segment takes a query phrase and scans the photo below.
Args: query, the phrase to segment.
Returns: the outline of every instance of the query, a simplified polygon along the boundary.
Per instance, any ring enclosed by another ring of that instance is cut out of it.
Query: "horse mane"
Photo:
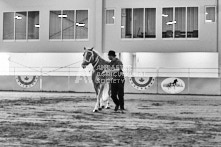
[[[110,62],[106,60],[99,54],[101,53],[99,53],[95,50],[92,51],[97,54],[98,57],[99,55],[99,58],[107,63],[108,63]]]

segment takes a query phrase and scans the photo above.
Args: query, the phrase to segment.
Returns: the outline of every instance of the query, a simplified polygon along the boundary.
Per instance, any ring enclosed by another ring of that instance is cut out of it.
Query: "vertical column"
[[[128,75],[132,74],[133,70],[134,62],[134,54],[132,53],[128,53],[124,52],[126,53],[120,53],[121,60],[123,63],[125,72],[127,72],[124,74],[130,74]]]
[[[221,0],[217,0],[217,26],[218,26],[217,30],[218,28],[217,33],[218,33],[217,36],[218,38],[217,39],[218,43],[217,44],[219,55],[219,68],[221,68]]]
[[[217,47],[219,54],[219,68],[220,70],[221,68],[221,0],[217,0]],[[221,93],[221,72],[220,74],[221,70],[219,71],[220,83],[220,95]]]
[[[103,5],[103,0],[95,0],[96,5],[94,6],[96,7],[95,10],[95,23],[94,21],[95,28],[95,32],[94,30],[95,36],[95,48],[98,52],[102,53],[103,51],[103,14],[104,10]]]
[[[3,33],[3,12],[5,12],[5,8],[6,10],[8,6],[6,4],[8,3],[5,1],[0,1],[0,41],[1,39],[0,45],[0,50],[4,50],[1,48],[2,47]]]
[[[39,37],[41,41],[42,44],[44,40],[44,43],[48,42],[49,38],[49,23],[50,17],[50,13],[49,11],[51,10],[46,9],[42,9],[40,12],[39,16],[40,28]]]

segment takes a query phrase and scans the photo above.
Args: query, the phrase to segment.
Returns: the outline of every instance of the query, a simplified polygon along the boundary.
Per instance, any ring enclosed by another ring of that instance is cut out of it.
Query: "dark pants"
[[[111,97],[113,101],[117,107],[120,106],[120,109],[124,109],[124,86],[125,80],[123,79],[118,79],[120,80],[115,80],[111,81]]]

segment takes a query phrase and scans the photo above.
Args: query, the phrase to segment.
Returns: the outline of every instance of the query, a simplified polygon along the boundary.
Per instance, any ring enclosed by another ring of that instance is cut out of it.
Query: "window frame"
[[[63,11],[61,10],[50,10],[49,13],[49,26],[48,30],[49,36],[48,37],[49,41],[62,41],[62,18],[60,22],[61,28],[60,27],[61,33],[61,39],[50,39],[50,15],[51,17],[50,13],[53,12],[57,11],[61,11],[61,14],[63,14]]]
[[[155,9],[155,37],[153,38],[146,38],[144,35],[144,39],[147,40],[156,40],[158,36],[157,31],[158,20],[157,22],[158,18],[157,20],[157,8],[155,7],[145,7],[144,10],[144,32],[146,29],[146,9]]]
[[[2,24],[3,29],[2,34],[2,38],[3,42],[15,42],[16,41],[15,38],[15,13],[17,12],[13,11],[9,11],[11,12],[8,11],[7,12],[3,12],[3,26]],[[13,39],[9,39],[5,40],[4,37],[4,13],[13,13],[13,19],[14,17],[13,22]]]
[[[120,24],[120,33],[121,31],[120,35],[121,33],[120,38],[120,39],[124,41],[128,41],[129,39],[129,41],[136,40],[134,41],[141,40],[157,40],[158,35],[157,34],[157,30],[158,32],[157,27],[157,7],[125,7],[127,8],[123,7],[119,10],[121,10],[120,17],[120,22],[122,22],[122,9],[130,9],[132,10],[131,15],[132,22],[131,27],[132,27],[131,29],[132,37],[130,38],[122,38],[121,35],[122,36],[121,32],[122,33],[121,26],[123,24]],[[146,15],[146,12],[145,14],[147,8],[152,9],[150,8],[155,9],[155,14],[156,12],[155,19],[155,38],[146,38],[144,34],[143,38],[135,38],[133,37],[134,33],[133,34],[134,29],[133,31],[134,23],[134,9],[143,9],[143,32],[145,32],[146,26],[146,21],[145,23],[146,17],[145,19]]]
[[[89,36],[91,35],[89,33],[90,33],[90,29],[89,29],[90,23],[89,23],[90,21],[89,21],[90,12],[89,9],[75,9],[75,21],[76,21],[76,19],[77,18],[76,15],[77,15],[77,11],[79,11],[79,10],[85,10],[88,11],[88,37],[84,39],[76,39],[76,32],[75,32],[75,38],[74,38],[75,41],[89,41]],[[75,25],[75,28],[76,28],[76,25]],[[68,40],[67,38],[66,40]],[[76,31],[76,30],[75,30]]]
[[[143,37],[138,38],[140,37],[134,37],[134,33],[135,35],[134,30],[135,32],[134,27],[135,21],[134,20],[134,16],[135,12],[134,14],[134,9],[142,9],[143,13],[143,19],[142,17],[143,21],[142,25],[144,26],[142,26],[143,28],[142,32],[145,32],[145,14],[144,16],[145,12],[145,8],[133,8],[132,11],[132,38],[130,39],[136,39],[134,40],[138,39],[136,40],[144,39],[145,37],[145,35],[143,35]]]
[[[14,24],[15,31],[14,29],[15,33],[14,39],[18,42],[22,42],[28,40],[28,11],[16,11],[14,14],[15,17],[14,18],[15,20],[14,22],[15,26]],[[25,22],[26,20],[25,25],[26,25],[25,28],[25,39],[16,39],[16,21],[15,16],[16,18],[16,13],[22,13],[20,12],[25,12],[26,13],[26,17]]]
[[[162,35],[162,31],[161,34],[161,39],[164,40],[199,40],[200,38],[200,7],[198,6],[171,6],[173,7],[167,6],[169,7],[162,7],[161,12],[162,14],[163,12],[163,8],[173,8],[173,20],[175,20],[175,8],[185,7],[186,11],[186,17],[185,22],[186,28],[185,32],[186,30],[186,37],[184,38],[175,38],[175,24],[173,24],[173,37],[171,38],[163,38]],[[198,37],[196,38],[188,38],[187,35],[187,29],[188,25],[187,27],[188,14],[187,16],[188,12],[188,8],[192,8],[193,7],[197,7],[198,9],[198,21],[197,19],[198,23]],[[162,17],[161,20],[162,22]]]
[[[133,36],[133,8],[121,8],[121,12],[120,15],[121,13],[120,18],[121,16],[120,23],[120,39],[123,40],[133,40],[134,39]],[[131,38],[122,38],[122,9],[131,9],[131,31],[132,35],[131,33]]]
[[[57,41],[61,42],[64,41],[62,42],[77,41],[89,41],[90,35],[90,28],[89,30],[90,22],[90,18],[89,20],[90,13],[89,9],[64,9],[60,10],[49,10],[49,31],[50,29],[50,12],[53,11],[61,11],[62,16],[63,14],[63,12],[66,11],[74,11],[74,24],[75,22],[74,29],[74,39],[63,39],[63,29],[62,31],[63,25],[63,18],[61,18],[61,39],[50,39],[50,36],[48,36],[49,41],[55,42]],[[77,11],[79,11],[80,10],[84,10],[88,12],[88,37],[85,39],[76,39],[76,25]]]
[[[63,17],[61,20],[61,39],[57,39],[57,40],[70,41],[75,41],[76,35],[76,30],[75,32],[76,28],[76,10],[65,10],[61,10],[63,16],[64,12],[65,11],[74,11],[74,24],[75,22],[74,27],[74,39],[63,39],[63,29],[62,31],[63,27]],[[55,38],[54,40],[56,40]],[[49,25],[49,27],[50,27],[50,26]]]
[[[163,24],[162,22],[161,25],[161,30],[162,28],[161,37],[163,40],[174,40],[175,38],[175,24],[172,24],[173,30],[172,28],[173,33],[173,37],[169,38],[163,38],[163,33],[162,35],[163,31]],[[167,6],[169,7],[162,7],[161,12],[162,13],[161,16],[161,21],[163,22],[163,15],[162,17],[163,13],[163,9],[166,8],[172,8],[173,12],[173,19],[172,19],[174,22],[175,14],[175,10],[174,12],[175,8],[176,7]],[[182,37],[181,39],[183,39]]]
[[[206,5],[204,8],[204,17],[205,15],[204,19],[204,23],[207,24],[213,24],[217,23],[217,6],[213,5]],[[209,7],[214,7],[215,9],[215,21],[213,22],[207,22],[206,19],[207,21],[206,17],[207,13],[206,15],[207,11],[205,10]]]
[[[14,35],[13,39],[9,40],[4,40],[4,36],[2,36],[3,43],[4,42],[29,42],[36,41],[40,41],[40,30],[41,26],[39,29],[39,38],[37,39],[28,39],[28,32],[29,34],[28,29],[29,29],[28,26],[29,19],[28,18],[29,14],[28,16],[29,12],[38,12],[39,14],[39,25],[41,24],[40,19],[40,11],[38,10],[22,11],[22,10],[20,11],[7,11],[3,12],[3,14],[6,13],[13,13],[14,15],[14,24],[13,22],[14,28],[13,26],[14,31]],[[15,17],[17,12],[26,12],[26,29],[25,27],[26,31],[26,38],[24,39],[16,39],[16,22]],[[2,26],[3,28],[4,30],[4,25]],[[4,24],[4,19],[3,22]]]
[[[37,11],[33,10],[31,11],[27,11],[27,25],[26,23],[27,27],[27,41],[31,41],[29,42],[34,41],[40,41],[40,34],[41,22],[40,15],[40,11]],[[39,37],[38,39],[28,39],[29,31],[28,33],[29,27],[29,23],[28,25],[29,18],[28,20],[29,14],[29,12],[38,12],[39,14],[39,23],[40,27],[38,28],[39,30],[39,35],[38,33]]]
[[[200,25],[201,27],[200,23],[201,19],[200,21],[201,16],[200,11],[200,7],[198,6],[189,6],[185,8],[187,9],[192,7],[196,7],[198,10],[198,37],[196,38],[188,38],[187,36],[186,40],[199,40],[200,38]],[[187,25],[187,20],[186,22],[186,27],[189,27]],[[186,13],[188,13],[187,11],[189,10],[186,10]],[[186,19],[188,19],[187,17]],[[187,28],[186,29],[187,32]],[[186,14],[186,15],[187,15],[188,14]]]
[[[189,7],[184,7],[180,6],[182,7],[174,7],[173,11],[174,9],[174,17],[176,17],[176,8],[185,8],[185,37],[181,38],[176,38],[176,24],[174,24],[174,34],[173,38],[177,40],[183,40],[187,39],[187,26],[188,28],[187,23],[187,8]],[[199,12],[198,13],[199,15]]]
[[[114,8],[106,8],[105,11],[105,25],[115,25],[116,23],[116,9]],[[113,15],[114,19],[113,18],[114,22],[115,23],[107,23],[107,11],[109,10],[113,10],[114,12],[114,17]]]

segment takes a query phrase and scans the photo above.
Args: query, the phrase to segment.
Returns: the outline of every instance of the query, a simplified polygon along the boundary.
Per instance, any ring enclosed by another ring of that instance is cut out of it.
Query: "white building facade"
[[[137,78],[127,78],[126,92],[139,93],[164,93],[161,83],[167,78],[176,77],[180,79],[186,84],[181,94],[212,94],[219,95],[221,92],[220,72],[221,58],[221,31],[219,22],[221,21],[221,14],[220,10],[221,4],[221,0],[181,0],[177,1],[171,0],[117,0],[50,0],[45,1],[41,0],[36,1],[32,0],[0,0],[0,49],[2,60],[2,69],[0,81],[8,84],[0,86],[0,90],[55,91],[93,92],[93,88],[91,84],[87,84],[84,80],[77,84],[75,83],[80,63],[72,64],[82,59],[83,47],[93,47],[102,55],[106,58],[106,53],[110,50],[115,50],[124,63],[125,67],[131,67],[137,73],[147,73]],[[14,77],[22,76],[26,77],[29,76],[39,76],[36,86],[22,86],[17,83]]]

